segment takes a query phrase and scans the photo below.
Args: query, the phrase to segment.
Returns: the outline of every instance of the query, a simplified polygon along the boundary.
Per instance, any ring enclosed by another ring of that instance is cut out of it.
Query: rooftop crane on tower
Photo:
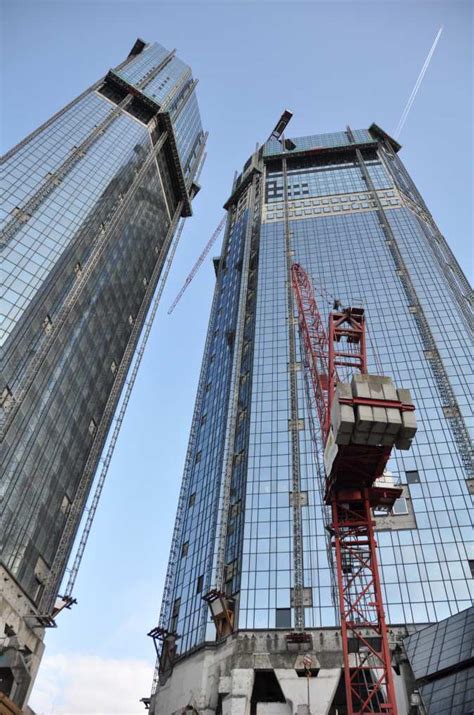
[[[227,218],[227,214],[224,214],[219,223],[193,267],[180,291],[168,310],[168,314],[171,314],[179,301],[201,266],[213,245],[219,236],[225,224]]]
[[[217,227],[198,258],[186,279],[185,282],[168,310],[168,314],[171,314],[179,301],[198,271],[224,227],[228,214],[224,214]],[[275,139],[281,141],[284,130],[293,115],[289,110],[284,110],[277,123],[269,136],[268,140]],[[286,148],[294,148],[294,144],[288,138],[285,142]]]
[[[365,315],[362,308],[341,309],[338,303],[330,314],[327,334],[315,300],[312,284],[303,268],[294,262],[291,269],[292,284],[298,315],[300,339],[305,371],[308,407],[311,417],[317,414],[324,450],[325,477],[323,487],[324,503],[330,507],[331,519],[327,527],[335,553],[347,706],[348,715],[397,715],[396,700],[377,560],[372,509],[390,510],[403,491],[384,480],[384,471],[393,447],[407,450],[417,429],[409,390],[395,388],[390,378],[368,374],[367,367]],[[351,383],[341,381],[340,375],[354,372]],[[315,422],[311,420],[313,442],[318,445]]]

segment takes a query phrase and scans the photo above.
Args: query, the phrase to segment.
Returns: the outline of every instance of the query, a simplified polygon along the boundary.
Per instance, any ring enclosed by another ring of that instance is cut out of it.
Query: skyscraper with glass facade
[[[100,456],[154,293],[181,218],[191,215],[191,202],[198,189],[195,179],[205,145],[191,69],[173,53],[158,44],[137,40],[126,60],[65,107],[3,158],[4,190],[1,230],[6,278],[2,314],[2,392],[3,426],[1,546],[2,591],[0,612],[3,623],[0,661],[1,689],[21,706],[25,701],[41,655],[44,626],[51,624],[55,600]]]
[[[386,479],[402,486],[403,493],[390,514],[375,514],[384,599],[393,652],[398,652],[403,636],[418,625],[435,622],[470,606],[473,591],[470,504],[474,487],[468,427],[472,401],[468,392],[469,338],[472,325],[471,288],[399,157],[400,145],[374,123],[370,128],[268,142],[250,157],[233,184],[226,206],[228,218],[221,256],[215,261],[217,278],[163,601],[159,635],[163,642],[152,705],[156,712],[183,712],[188,704],[205,713],[270,712],[292,713],[307,702],[302,653],[313,658],[313,686],[319,698],[311,713],[345,712],[340,680],[342,659],[324,512],[317,482],[309,426],[296,315],[293,303],[289,271],[293,262],[300,263],[312,278],[319,307],[326,320],[335,298],[345,305],[364,305],[369,328],[369,373],[388,375],[411,391],[417,408],[418,433],[411,451],[393,451]],[[219,641],[204,597],[213,589],[224,595],[213,603],[230,609],[234,635]],[[409,694],[402,675],[396,678],[400,713],[407,711]],[[302,610],[304,637],[295,637],[297,608]],[[297,604],[295,574],[302,572],[303,600]],[[283,160],[286,164],[287,189],[285,201]],[[281,703],[268,711],[261,702]]]

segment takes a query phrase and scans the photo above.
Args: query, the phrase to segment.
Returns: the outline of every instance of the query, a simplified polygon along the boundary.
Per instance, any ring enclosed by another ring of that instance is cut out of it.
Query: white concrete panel
[[[309,692],[311,708],[311,715],[327,715],[331,706],[339,682],[341,671],[340,667],[332,669],[321,669],[317,676],[309,679]],[[279,682],[285,697],[291,704],[294,712],[298,712],[298,706],[307,706],[308,700],[308,685],[306,677],[299,677],[295,670],[291,669],[275,669],[275,674]]]
[[[290,705],[283,703],[258,703],[256,710],[257,715],[292,715],[292,711]]]

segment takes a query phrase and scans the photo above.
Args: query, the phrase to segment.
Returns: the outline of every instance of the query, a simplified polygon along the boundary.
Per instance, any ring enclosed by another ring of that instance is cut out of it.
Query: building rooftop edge
[[[235,179],[232,192],[222,207],[227,211],[242,192],[255,172],[260,170],[258,166],[260,159],[267,162],[277,159],[283,155],[300,157],[313,155],[314,153],[321,154],[340,153],[355,148],[369,148],[381,141],[388,142],[396,154],[401,149],[401,145],[380,127],[374,121],[365,131],[373,137],[373,140],[363,141],[352,141],[348,143],[325,146],[306,147],[289,151],[283,151],[280,153],[265,153],[265,148],[268,144],[268,141],[256,152],[250,156],[244,166],[243,170]],[[323,134],[316,136],[326,136]],[[297,136],[292,139],[298,139]]]

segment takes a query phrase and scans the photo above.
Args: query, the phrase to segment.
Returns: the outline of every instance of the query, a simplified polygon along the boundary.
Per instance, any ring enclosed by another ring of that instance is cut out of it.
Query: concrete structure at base
[[[284,631],[239,631],[218,643],[207,642],[175,661],[173,670],[167,678],[162,677],[159,689],[151,698],[150,711],[153,715],[183,715],[188,712],[203,715],[317,715],[344,715],[346,711],[342,666],[342,650],[340,629],[314,629],[305,633],[306,642],[291,642]],[[399,715],[421,715],[425,712],[413,704],[418,700],[412,671],[404,654],[403,640],[414,628],[394,627],[390,629],[390,644],[393,654],[394,675]],[[303,658],[311,656],[310,676],[308,680]],[[308,684],[310,705],[308,710]]]
[[[0,626],[2,637],[0,644],[0,715],[21,713],[21,711],[5,693],[9,693],[16,702],[25,702],[28,698],[39,667],[45,646],[43,641],[45,629],[38,626],[38,610],[9,572],[0,563]],[[30,712],[29,708],[23,712]]]

